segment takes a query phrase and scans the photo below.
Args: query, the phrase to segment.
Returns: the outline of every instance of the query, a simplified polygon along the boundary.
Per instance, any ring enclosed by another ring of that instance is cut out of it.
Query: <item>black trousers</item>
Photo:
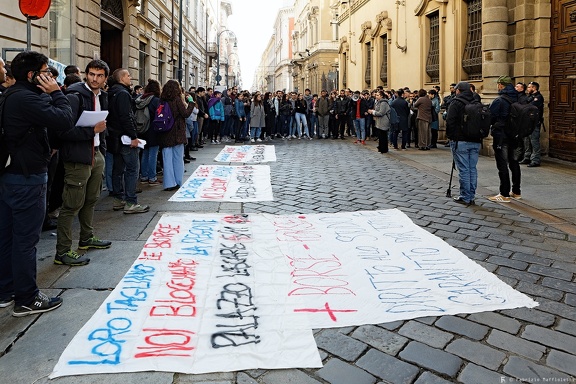
[[[518,158],[514,155],[517,148],[516,143],[512,140],[505,140],[500,144],[495,143],[493,147],[500,183],[499,193],[503,196],[508,197],[511,191],[515,194],[521,195],[520,182],[521,184],[521,172]],[[510,179],[510,171],[512,176]],[[522,151],[517,152],[521,153]]]
[[[377,148],[379,153],[387,153],[388,151],[388,130],[384,130],[376,128],[375,129],[376,133],[378,137],[378,146]]]

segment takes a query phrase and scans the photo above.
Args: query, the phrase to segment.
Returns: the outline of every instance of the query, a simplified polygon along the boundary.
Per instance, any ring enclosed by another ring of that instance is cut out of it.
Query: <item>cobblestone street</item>
[[[446,197],[451,158],[446,148],[429,151],[425,156],[442,156],[448,173],[423,166],[414,167],[404,154],[418,151],[378,153],[372,141],[366,146],[355,145],[349,140],[274,141],[278,162],[270,163],[274,201],[249,203],[168,203],[169,194],[158,187],[144,186],[138,202],[151,205],[150,212],[139,215],[125,215],[112,211],[112,201],[104,191],[95,216],[96,235],[113,242],[111,249],[91,253],[91,263],[84,267],[69,268],[53,265],[55,237],[44,231],[38,250],[38,281],[41,288],[64,298],[64,305],[56,311],[26,318],[12,318],[10,309],[0,309],[0,369],[3,383],[45,383],[64,348],[116,285],[134,260],[162,214],[172,211],[288,214],[297,213],[324,213],[398,208],[419,225],[458,249],[511,286],[540,303],[537,307],[450,316],[420,318],[390,323],[314,331],[324,367],[319,369],[256,370],[198,375],[158,372],[150,372],[64,377],[51,381],[57,383],[129,383],[298,384],[445,383],[560,382],[576,384],[576,236],[513,206],[491,202],[479,194],[475,206],[465,207]],[[186,179],[199,164],[212,164],[222,145],[208,145],[194,154],[198,160],[186,165]],[[485,166],[495,178],[497,173],[493,158],[481,158],[479,168]],[[574,195],[574,191],[552,186],[550,192]],[[529,194],[530,186],[525,183],[522,188]],[[573,171],[566,177],[576,178]]]

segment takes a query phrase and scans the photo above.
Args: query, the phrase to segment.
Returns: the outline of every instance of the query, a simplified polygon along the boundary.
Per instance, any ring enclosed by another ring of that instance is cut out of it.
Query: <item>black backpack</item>
[[[467,141],[474,142],[480,142],[487,137],[490,131],[491,121],[491,113],[489,109],[489,106],[476,101],[469,102],[460,98],[455,98],[451,100],[451,102],[458,101],[464,103],[464,112],[461,126],[463,138]]]
[[[502,96],[502,98],[510,104],[509,114],[507,120],[507,127],[509,128],[513,138],[520,139],[530,136],[535,129],[540,120],[540,115],[538,107],[528,102],[518,102],[520,101],[513,102],[508,96]]]

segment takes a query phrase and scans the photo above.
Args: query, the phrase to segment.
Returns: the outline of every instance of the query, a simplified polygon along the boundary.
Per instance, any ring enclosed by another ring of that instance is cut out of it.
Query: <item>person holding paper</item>
[[[109,72],[108,64],[101,60],[94,60],[87,64],[85,72],[86,78],[84,83],[72,84],[68,89],[67,96],[72,106],[73,114],[77,120],[75,127],[59,134],[59,138],[61,142],[59,153],[64,165],[64,186],[62,205],[58,219],[55,265],[79,266],[88,264],[90,260],[86,254],[81,255],[72,249],[72,226],[74,217],[78,216],[80,226],[79,249],[103,249],[111,247],[111,241],[101,240],[94,235],[93,220],[95,206],[100,196],[102,185],[102,179],[105,163],[105,138],[106,122],[103,118],[108,108],[108,100],[107,93],[101,90]]]
[[[111,195],[114,199],[113,210],[117,211],[122,210],[126,214],[144,213],[149,211],[149,206],[138,204],[136,192],[139,175],[139,143],[137,135],[135,117],[133,111],[133,100],[130,93],[131,77],[129,70],[124,68],[119,68],[114,71],[111,78],[113,84],[109,90],[109,115],[108,120],[109,134],[107,138],[108,150],[114,154],[113,159],[112,177],[113,189]],[[131,140],[129,145],[121,144],[121,135],[127,135]]]

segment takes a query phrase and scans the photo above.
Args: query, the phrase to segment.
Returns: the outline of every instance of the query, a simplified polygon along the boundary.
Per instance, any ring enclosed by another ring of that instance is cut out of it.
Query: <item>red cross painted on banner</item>
[[[309,312],[313,313],[324,312],[328,313],[328,314],[332,320],[332,321],[336,322],[337,321],[336,317],[333,313],[340,312],[357,312],[357,310],[338,310],[332,309],[330,308],[328,303],[326,301],[324,308],[324,309],[307,308],[299,309],[295,309],[294,312]]]

